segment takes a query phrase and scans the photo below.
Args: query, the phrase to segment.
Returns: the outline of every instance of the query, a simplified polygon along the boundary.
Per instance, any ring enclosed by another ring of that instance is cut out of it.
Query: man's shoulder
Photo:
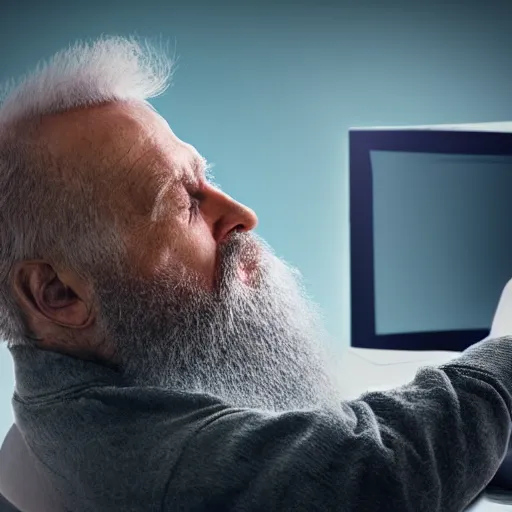
[[[73,501],[83,499],[92,492],[108,505],[109,489],[115,489],[132,502],[143,500],[145,496],[163,496],[169,476],[188,442],[199,430],[225,413],[227,406],[213,397],[206,395],[174,392],[156,388],[101,386],[93,386],[27,402],[15,397],[13,401],[16,419],[29,447],[55,485],[65,494],[67,489],[81,489],[82,496],[74,496]],[[151,504],[145,503],[142,509],[151,510]]]

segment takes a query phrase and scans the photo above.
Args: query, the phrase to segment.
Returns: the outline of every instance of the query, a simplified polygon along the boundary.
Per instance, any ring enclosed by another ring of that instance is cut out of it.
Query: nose
[[[234,231],[246,232],[254,229],[258,223],[258,218],[253,210],[235,200],[231,197],[223,192],[213,188],[210,193],[216,205],[214,214],[213,231],[213,235],[217,242],[221,242]]]

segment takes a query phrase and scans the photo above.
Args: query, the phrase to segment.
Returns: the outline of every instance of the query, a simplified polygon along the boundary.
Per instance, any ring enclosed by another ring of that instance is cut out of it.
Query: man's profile
[[[226,510],[458,511],[467,506],[492,478],[506,452],[512,421],[512,348],[507,338],[487,340],[474,346],[448,365],[420,369],[413,383],[390,392],[368,393],[350,403],[342,400],[318,310],[305,293],[298,272],[279,258],[253,231],[258,221],[254,212],[219,189],[210,176],[207,162],[193,146],[179,139],[147,100],[166,90],[173,63],[155,48],[132,39],[106,37],[91,43],[79,43],[60,53],[8,91],[0,107],[0,334],[7,342],[15,362],[16,388],[12,401],[17,425],[38,466],[51,483],[66,511],[203,511]]]

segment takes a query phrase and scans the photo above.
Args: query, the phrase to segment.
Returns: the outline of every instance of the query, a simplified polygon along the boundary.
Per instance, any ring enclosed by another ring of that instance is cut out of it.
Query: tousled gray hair
[[[73,167],[64,174],[59,167],[69,165],[52,156],[34,134],[41,117],[110,102],[135,100],[147,103],[147,99],[160,95],[168,87],[173,68],[173,59],[169,58],[163,48],[134,38],[104,37],[92,42],[79,42],[69,48],[54,55],[49,61],[39,64],[33,72],[16,83],[11,81],[4,86],[0,101],[0,340],[6,340],[10,346],[31,343],[31,337],[24,318],[12,295],[9,277],[14,264],[22,260],[39,259],[71,269],[86,277],[99,265],[123,259],[124,247],[121,237],[114,224],[106,221],[99,210],[93,188],[82,175],[79,160],[68,164]],[[58,172],[47,172],[56,168]],[[69,171],[73,177],[71,184]]]

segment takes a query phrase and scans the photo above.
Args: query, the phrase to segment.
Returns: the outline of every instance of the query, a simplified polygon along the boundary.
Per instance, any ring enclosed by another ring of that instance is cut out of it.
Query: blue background
[[[349,320],[347,162],[347,130],[351,126],[477,122],[512,119],[512,30],[512,2],[385,1],[334,1],[286,2],[126,1],[35,2],[3,0],[0,13],[0,78],[6,79],[31,69],[41,57],[46,57],[77,39],[107,34],[169,37],[180,59],[173,86],[165,96],[153,102],[180,137],[196,146],[215,165],[215,178],[228,193],[255,209],[261,219],[258,231],[275,249],[277,253],[303,271],[309,291],[324,309],[327,325],[339,347],[348,344]],[[10,400],[13,384],[11,360],[5,350],[0,350],[0,437],[11,422]]]

